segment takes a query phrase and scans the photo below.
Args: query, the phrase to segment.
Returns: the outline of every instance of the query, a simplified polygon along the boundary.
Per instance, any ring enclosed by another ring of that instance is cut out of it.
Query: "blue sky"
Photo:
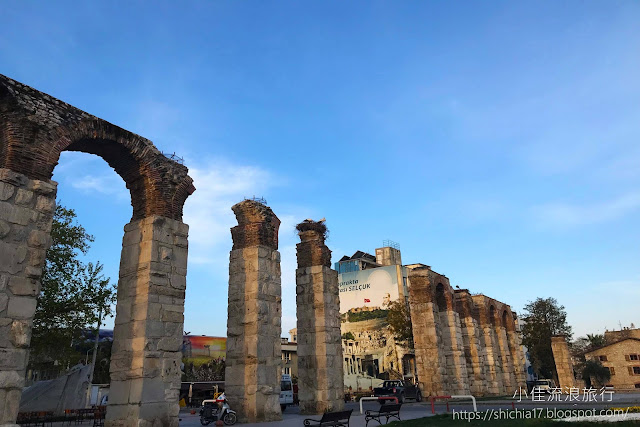
[[[230,227],[236,223],[229,207],[246,196],[263,195],[283,222],[280,233],[283,277],[283,334],[295,324],[295,224],[303,219],[327,217],[334,260],[360,249],[371,253],[387,238],[400,243],[404,263],[426,263],[458,285],[505,301],[518,311],[534,298],[553,296],[567,308],[569,321],[578,335],[640,323],[637,310],[640,291],[640,3],[632,1],[432,2],[269,2],[40,2],[1,1],[0,72],[154,141],[160,149],[183,156],[198,189],[185,205],[185,220],[191,227],[185,329],[195,334],[225,335]],[[88,258],[102,260],[110,277],[116,281],[123,226],[130,218],[129,196],[123,182],[101,159],[86,154],[64,153],[54,174],[62,203],[77,210],[80,221],[96,238]]]

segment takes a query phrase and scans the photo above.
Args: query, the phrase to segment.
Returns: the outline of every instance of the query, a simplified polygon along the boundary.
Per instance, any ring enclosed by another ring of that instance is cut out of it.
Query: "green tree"
[[[587,334],[587,339],[589,343],[589,350],[591,350],[602,347],[606,344],[604,334]]]
[[[343,334],[342,335],[342,339],[349,340],[355,340],[355,337],[352,332],[351,333],[350,331]]]
[[[388,306],[387,322],[388,322],[396,340],[402,343],[406,343],[409,348],[414,348],[412,324],[410,310],[406,303],[401,299],[397,300],[392,302]]]
[[[556,376],[554,360],[551,345],[551,337],[555,335],[565,335],[569,341],[571,337],[571,327],[567,324],[566,317],[566,312],[564,306],[559,305],[556,299],[552,298],[537,298],[536,300],[527,304],[524,308],[523,320],[525,321],[522,330],[523,338],[522,342],[528,349],[532,361],[532,365],[537,374],[542,378],[552,378]]]
[[[611,375],[609,368],[603,366],[599,360],[588,360],[583,363],[582,376],[584,380],[589,379],[596,382],[596,386],[603,387],[610,379]]]
[[[572,353],[577,354],[583,353],[589,351],[602,347],[606,344],[605,338],[603,334],[587,334],[586,336],[580,337],[571,343]]]
[[[53,369],[62,370],[85,358],[85,354],[81,354],[75,346],[83,340],[84,330],[95,327],[101,311],[103,319],[112,314],[112,305],[115,300],[115,288],[103,274],[103,264],[82,263],[80,257],[87,254],[90,244],[95,239],[77,222],[75,212],[60,205],[56,208],[51,229],[52,245],[47,252],[42,277],[42,286],[34,319],[29,366],[32,369]]]

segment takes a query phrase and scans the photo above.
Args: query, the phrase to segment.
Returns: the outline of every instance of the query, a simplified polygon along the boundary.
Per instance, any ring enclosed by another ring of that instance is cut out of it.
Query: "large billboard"
[[[377,307],[382,309],[390,302],[399,298],[398,275],[397,266],[393,265],[339,274],[338,278],[340,294],[340,313],[343,314],[355,308],[360,308],[371,309]]]
[[[226,337],[198,336],[192,336],[188,335],[183,337],[183,357],[197,359],[224,359],[226,355]]]

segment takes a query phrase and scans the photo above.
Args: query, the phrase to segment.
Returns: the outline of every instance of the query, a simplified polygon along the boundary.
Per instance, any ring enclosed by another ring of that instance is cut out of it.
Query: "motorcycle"
[[[237,421],[237,416],[235,411],[231,410],[226,400],[224,393],[214,400],[207,400],[203,401],[201,410],[200,411],[200,421],[201,425],[206,426],[212,422],[221,420],[226,425],[234,425]]]

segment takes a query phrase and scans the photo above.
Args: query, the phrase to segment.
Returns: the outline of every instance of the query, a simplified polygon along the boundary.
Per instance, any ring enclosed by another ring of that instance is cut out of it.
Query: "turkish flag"
[[[364,302],[366,303],[370,303],[370,299],[366,299],[365,297]]]

